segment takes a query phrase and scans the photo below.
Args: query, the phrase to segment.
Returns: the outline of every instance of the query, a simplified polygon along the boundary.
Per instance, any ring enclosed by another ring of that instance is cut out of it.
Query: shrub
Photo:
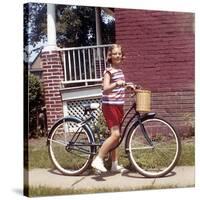
[[[189,128],[189,131],[188,136],[194,136],[195,134],[195,124],[194,113],[187,113],[184,115],[185,123]]]
[[[100,135],[104,135],[102,136],[107,137],[108,131],[108,129],[103,115],[101,111],[97,119],[96,126],[95,125],[96,130],[95,131],[100,133]]]
[[[44,102],[42,88],[40,81],[35,75],[31,74],[29,74],[28,77],[28,89],[29,107],[29,133],[31,137],[33,136],[37,136],[37,117],[38,113],[44,105]]]

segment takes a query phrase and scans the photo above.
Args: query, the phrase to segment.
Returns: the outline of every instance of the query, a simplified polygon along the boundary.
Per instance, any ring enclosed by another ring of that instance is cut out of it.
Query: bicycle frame
[[[122,128],[125,121],[125,120],[131,111],[132,111],[136,112],[134,114],[129,120],[126,124],[124,128],[122,133],[121,134],[122,136],[119,141],[118,144],[111,149],[110,150],[109,152],[114,150],[115,149],[119,146],[120,146],[126,135],[129,129],[128,128],[130,124],[134,121],[134,125],[135,123],[139,123],[143,134],[145,138],[151,147],[153,144],[151,140],[146,132],[146,131],[142,123],[142,119],[146,117],[152,116],[153,118],[155,115],[155,113],[149,114],[150,113],[145,113],[142,117],[139,112],[136,111],[136,103],[134,102],[127,111],[124,116],[122,120],[122,122],[121,126]],[[82,124],[83,125],[87,124],[89,126],[87,122],[96,117],[90,113],[90,117],[83,121]],[[87,145],[88,146],[94,146],[99,147],[104,143],[96,143],[95,141],[95,143]],[[99,134],[98,132],[96,133],[99,140],[100,142],[102,139]],[[93,130],[92,132],[94,133]],[[86,146],[85,144],[84,146]],[[94,137],[95,139],[95,136]]]
[[[97,147],[101,147],[105,140],[106,139],[101,137],[99,132],[95,132],[94,129],[93,131],[88,123],[88,122],[95,119],[95,117],[92,112],[93,111],[89,111],[90,113],[89,117],[88,117],[85,119],[84,120],[79,118],[73,117],[73,118],[77,120],[80,125],[76,131],[74,135],[71,140],[71,142],[70,140],[65,148],[74,147],[74,150],[81,151],[87,154],[96,154],[97,152]],[[132,125],[139,123],[143,134],[149,145],[153,146],[152,142],[147,133],[142,123],[142,120],[145,118],[150,116],[150,114],[153,118],[155,115],[155,113],[149,114],[150,113],[145,113],[145,114],[141,116],[139,112],[136,111],[136,103],[134,102],[127,111],[124,116],[122,120],[121,128],[122,128],[124,123],[131,111],[134,111],[134,114],[128,121],[125,125],[121,134],[121,136],[117,145],[112,148],[109,152],[112,151],[118,147],[122,142],[127,135],[126,133],[130,130],[128,129],[130,124],[134,124]],[[79,130],[80,131],[82,127],[85,127],[90,133],[91,139],[92,137],[92,142],[87,144],[83,144],[83,143],[76,144],[76,142],[80,134]],[[88,151],[88,152],[81,148],[81,147],[85,146],[90,146],[95,148],[91,151],[93,152]],[[47,144],[49,143],[49,139],[47,139]],[[97,134],[97,138],[95,137],[95,134]],[[97,139],[100,141],[97,143]],[[76,147],[80,147],[78,148],[76,150]],[[62,119],[65,120],[65,119],[66,118]],[[55,123],[54,127],[56,125]]]
[[[121,132],[122,137],[120,139],[118,144],[109,151],[112,151],[117,148],[121,144],[124,139],[124,138],[126,135],[126,134],[129,130],[128,128],[130,124],[132,124],[132,122],[134,122],[133,124],[135,124],[139,123],[143,134],[145,138],[151,147],[152,145],[153,147],[153,144],[146,131],[142,123],[142,119],[150,116],[154,117],[155,115],[155,113],[149,114],[150,113],[145,113],[142,117],[139,112],[136,111],[136,103],[133,103],[132,105],[127,111],[124,116],[122,120],[122,123],[121,127],[122,127],[125,121],[125,120],[131,111],[134,110],[135,113],[134,114],[129,120],[126,124],[122,133]]]
[[[141,115],[137,112],[135,112],[134,116],[130,119],[129,120],[127,124],[126,125],[119,142],[118,145],[114,148],[112,150],[116,148],[120,145],[123,140],[125,136],[125,134],[124,134],[126,131],[129,125],[135,117],[139,115],[139,116]],[[92,113],[93,112],[91,112],[89,117],[82,121],[81,120],[80,126],[77,130],[76,133],[78,133],[79,129],[84,126],[86,125],[89,126],[88,122],[96,118],[95,117]],[[128,110],[125,114],[122,120],[122,126],[129,113],[133,110],[135,110],[136,106],[135,102]],[[91,131],[94,133],[92,134],[97,134],[97,136],[99,140],[100,141],[106,138],[101,138],[99,133],[97,132]],[[103,144],[101,143],[97,143],[93,144],[87,144],[87,146],[100,146]],[[76,134],[75,134],[73,138],[71,139],[73,140]],[[79,135],[80,134],[78,134],[77,139]],[[84,146],[86,146],[85,144]],[[94,137],[95,139],[95,136]]]
[[[180,139],[174,128],[169,123],[162,119],[154,116],[157,115],[153,112],[141,113],[136,110],[136,102],[133,102],[126,112],[122,120],[121,129],[121,136],[116,144],[109,150],[108,154],[119,146],[125,138],[124,147],[125,152],[129,158],[134,168],[141,174],[147,177],[160,177],[165,175],[171,171],[175,166],[180,156],[181,150],[181,144]],[[82,119],[75,116],[67,116],[60,119],[54,124],[49,133],[47,141],[50,158],[58,170],[67,175],[78,175],[87,169],[91,163],[94,156],[98,152],[98,148],[101,147],[106,138],[107,138],[93,127],[89,122],[93,123],[95,126],[95,116],[93,111],[98,108],[91,105],[84,105],[85,114],[90,113]],[[80,164],[76,163],[78,167],[74,167],[74,165],[65,166],[60,163],[60,154],[62,151],[68,157],[72,156],[70,160],[75,156],[81,157]],[[143,151],[150,151],[145,154],[144,166],[141,157],[144,155]],[[171,156],[171,151],[173,151],[172,157],[164,156],[165,151],[167,156],[168,150]],[[146,157],[150,157],[149,161],[153,161],[148,164],[148,161],[146,164]],[[163,131],[157,131],[157,125],[163,129]],[[57,144],[61,145],[57,152]],[[172,141],[167,139],[169,134]],[[154,153],[156,157],[156,162],[154,162]],[[157,163],[159,158],[162,162]],[[153,136],[158,134],[158,138]],[[164,152],[161,150],[163,145]],[[130,112],[134,110],[134,114]],[[166,129],[167,135],[165,132]]]

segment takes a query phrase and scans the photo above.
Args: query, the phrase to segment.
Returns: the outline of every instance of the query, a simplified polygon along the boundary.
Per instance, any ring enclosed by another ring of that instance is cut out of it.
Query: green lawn
[[[94,189],[88,190],[82,189],[76,190],[78,189],[67,189],[53,188],[41,186],[37,186],[39,187],[27,187],[26,190],[29,193],[25,195],[27,195],[30,197],[46,196],[59,195],[68,195],[87,194],[98,193],[113,192],[117,192],[132,191],[134,190],[131,188],[124,188],[126,189],[117,188],[107,189],[109,188]],[[41,138],[39,139],[35,139],[29,140],[28,151],[28,163],[29,169],[38,168],[52,168],[53,166],[49,158],[46,144],[46,140],[45,138]],[[178,165],[182,166],[186,165],[189,166],[193,166],[195,163],[195,151],[194,138],[190,138],[188,139],[182,140],[182,152]],[[172,188],[176,188],[179,186],[175,185],[164,185],[166,186],[158,187],[153,186],[145,187],[140,187],[133,189],[135,190],[140,190],[159,189]],[[126,168],[130,168],[130,164],[127,156],[122,149],[121,151],[120,149],[120,163],[124,165]],[[109,167],[110,163],[111,162],[106,162],[106,166]],[[186,187],[194,187],[194,185],[189,185]]]
[[[52,168],[53,166],[49,157],[47,148],[46,144],[46,140],[45,138],[41,138],[39,139],[35,139],[29,140],[28,151],[28,163],[29,169],[38,168]],[[190,166],[194,165],[195,161],[195,150],[194,139],[190,139],[192,138],[188,139],[182,140],[182,152],[178,165],[182,166],[186,166],[186,165]],[[121,149],[119,159],[120,157],[120,163],[129,168],[130,163],[129,162],[127,155],[125,154],[123,149]],[[122,144],[121,148],[124,147]],[[109,165],[109,163],[106,164]]]

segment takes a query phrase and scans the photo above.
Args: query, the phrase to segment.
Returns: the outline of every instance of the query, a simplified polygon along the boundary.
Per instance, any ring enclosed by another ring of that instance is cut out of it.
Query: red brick
[[[64,77],[63,70],[62,61],[59,52],[55,51],[51,52],[45,52],[44,56],[42,56],[43,62],[42,62],[44,69],[43,74],[45,97],[45,101],[47,112],[48,128],[49,130],[55,121],[55,120],[62,116],[62,103],[59,88],[60,90],[60,84],[63,79],[61,78]]]
[[[181,130],[183,129],[184,118],[185,113],[194,113],[194,32],[193,28],[194,20],[194,15],[190,13],[155,11],[115,9],[116,27],[116,42],[122,45],[124,49],[126,58],[123,63],[123,68],[127,81],[132,81],[142,85],[144,88],[148,88],[153,92],[152,97],[152,109],[156,111],[161,116],[173,122],[177,127],[182,126]]]

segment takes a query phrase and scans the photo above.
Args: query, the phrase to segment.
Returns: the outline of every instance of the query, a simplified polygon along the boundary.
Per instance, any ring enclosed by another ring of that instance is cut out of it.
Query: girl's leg
[[[118,148],[114,149],[111,153],[111,158],[112,162],[119,160],[118,159]]]
[[[111,153],[111,158],[112,162],[111,171],[114,172],[119,172],[123,173],[127,171],[123,166],[118,164],[118,155],[119,157],[118,153],[118,151],[119,153],[118,148],[114,149]],[[120,129],[119,132],[120,134]],[[119,140],[118,138],[118,140],[117,143]]]
[[[101,147],[99,151],[99,157],[104,158],[109,151],[111,149],[115,147],[118,143],[120,136],[120,131],[119,126],[116,126],[112,127],[110,131],[111,131],[111,136],[105,140],[105,141]],[[117,158],[117,153],[114,149],[113,151],[112,156],[112,160],[116,160]]]
[[[107,139],[105,141],[101,147],[99,151],[99,153],[92,163],[92,167],[93,167],[103,172],[105,172],[108,170],[104,167],[103,163],[103,159],[109,151],[110,149],[114,148],[117,144],[119,140],[120,135],[120,131],[118,130],[120,130],[118,126],[115,126],[111,128],[111,136]],[[116,153],[114,153],[114,156],[116,156]]]

